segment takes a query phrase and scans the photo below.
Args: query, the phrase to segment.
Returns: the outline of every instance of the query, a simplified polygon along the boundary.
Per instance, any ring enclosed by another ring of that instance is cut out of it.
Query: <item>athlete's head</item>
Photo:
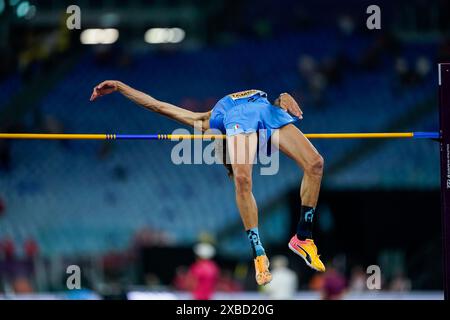
[[[227,159],[227,143],[225,142],[221,145],[223,145],[223,154],[222,152],[223,158],[223,163],[227,171],[227,174],[230,179],[234,178],[233,177],[233,172],[232,165],[226,161]]]

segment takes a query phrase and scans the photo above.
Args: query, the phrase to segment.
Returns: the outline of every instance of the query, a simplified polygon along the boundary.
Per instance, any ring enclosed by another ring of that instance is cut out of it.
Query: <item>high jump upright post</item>
[[[443,249],[443,260],[444,300],[450,300],[450,63],[441,63],[438,65],[439,79],[439,104],[440,126],[441,141],[440,142],[440,159],[441,181],[441,207],[442,215]]]

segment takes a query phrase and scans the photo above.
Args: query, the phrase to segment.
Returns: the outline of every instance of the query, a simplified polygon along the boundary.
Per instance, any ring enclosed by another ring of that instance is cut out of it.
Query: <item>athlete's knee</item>
[[[324,161],[323,157],[319,154],[316,154],[306,165],[304,169],[306,174],[314,176],[321,176],[323,175]]]
[[[250,174],[246,172],[242,172],[238,171],[234,173],[235,186],[236,188],[236,193],[241,194],[246,194],[251,192],[252,188],[252,179]]]

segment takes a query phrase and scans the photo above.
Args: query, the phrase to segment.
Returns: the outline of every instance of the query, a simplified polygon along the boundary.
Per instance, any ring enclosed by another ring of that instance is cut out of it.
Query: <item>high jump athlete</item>
[[[219,100],[212,110],[207,112],[193,112],[156,99],[119,81],[109,80],[101,83],[94,88],[90,100],[94,100],[101,96],[117,91],[135,103],[149,110],[163,115],[204,132],[210,128],[218,129],[227,136],[226,141],[229,156],[231,160],[231,168],[229,173],[234,179],[236,202],[253,252],[256,282],[260,285],[264,285],[270,282],[272,278],[269,268],[269,261],[267,257],[258,232],[258,211],[256,202],[252,192],[252,166],[257,150],[258,141],[257,132],[261,129],[266,129],[267,137],[271,136],[278,149],[295,161],[304,172],[300,188],[301,210],[296,234],[291,238],[288,246],[293,252],[302,257],[308,266],[320,272],[325,271],[325,267],[317,253],[317,249],[312,238],[312,229],[320,188],[323,171],[323,159],[316,149],[297,127],[293,123],[302,117],[303,113],[296,101],[287,93],[281,94],[272,105],[268,100],[265,92],[258,90],[249,90],[230,94]]]

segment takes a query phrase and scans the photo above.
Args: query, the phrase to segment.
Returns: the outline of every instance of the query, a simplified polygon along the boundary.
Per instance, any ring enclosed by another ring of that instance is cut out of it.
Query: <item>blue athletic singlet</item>
[[[293,117],[287,112],[281,108],[273,105],[268,101],[266,93],[260,90],[249,90],[231,94],[226,96],[217,102],[212,111],[210,119],[210,128],[219,130],[226,135],[231,136],[242,133],[248,133],[257,132],[262,129],[266,129],[266,139],[270,138],[273,129],[278,129],[290,123],[297,121],[298,119]]]

